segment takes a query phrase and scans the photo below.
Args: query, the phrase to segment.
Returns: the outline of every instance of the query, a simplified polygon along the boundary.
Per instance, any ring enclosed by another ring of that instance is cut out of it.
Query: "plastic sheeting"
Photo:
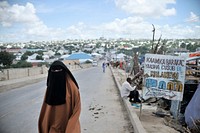
[[[196,120],[200,120],[200,84],[199,84],[197,89],[189,103],[187,107],[186,106],[185,115],[185,121],[187,124],[189,128],[193,128],[194,127],[194,123]]]

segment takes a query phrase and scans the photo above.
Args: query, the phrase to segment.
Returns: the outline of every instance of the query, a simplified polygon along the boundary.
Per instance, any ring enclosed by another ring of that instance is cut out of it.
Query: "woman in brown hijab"
[[[39,133],[79,133],[81,132],[79,119],[81,110],[81,103],[78,84],[72,74],[66,66],[60,61],[57,61],[53,62],[48,72],[47,82],[47,86],[46,95],[45,95],[39,118],[39,126],[38,124]]]

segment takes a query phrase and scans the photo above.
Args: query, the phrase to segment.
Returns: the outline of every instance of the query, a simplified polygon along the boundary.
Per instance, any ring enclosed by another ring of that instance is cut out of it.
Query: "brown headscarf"
[[[79,119],[81,110],[81,103],[78,85],[75,79],[71,73],[64,64],[60,61],[55,61],[51,66],[49,70],[47,81],[47,89],[46,93],[40,114],[39,119],[38,127],[39,133],[80,133],[81,131]]]

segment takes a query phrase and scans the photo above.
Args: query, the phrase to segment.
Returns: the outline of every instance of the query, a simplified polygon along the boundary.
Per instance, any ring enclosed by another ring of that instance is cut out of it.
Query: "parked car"
[[[98,66],[98,62],[97,61],[93,61],[92,64],[92,66]]]

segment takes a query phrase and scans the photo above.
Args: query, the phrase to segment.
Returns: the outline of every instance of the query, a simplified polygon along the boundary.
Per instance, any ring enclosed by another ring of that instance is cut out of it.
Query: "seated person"
[[[131,78],[128,77],[124,83],[122,84],[121,91],[121,97],[123,98],[127,98],[125,99],[129,98],[129,101],[132,103],[140,103],[141,101],[139,98],[139,92],[137,91],[137,87],[136,86],[132,87],[131,84]]]

